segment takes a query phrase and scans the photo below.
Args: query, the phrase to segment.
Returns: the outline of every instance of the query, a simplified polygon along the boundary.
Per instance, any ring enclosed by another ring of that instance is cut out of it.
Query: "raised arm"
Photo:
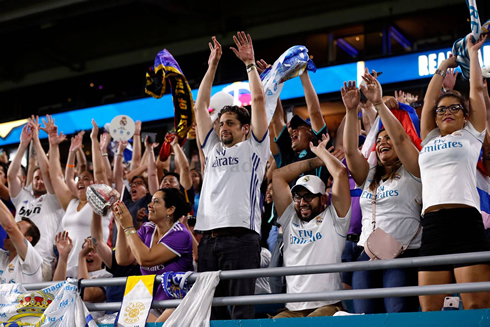
[[[123,168],[123,164],[122,162],[124,149],[126,148],[128,142],[124,142],[118,141],[118,145],[115,156],[114,157],[114,181],[116,188],[116,190],[122,194],[123,194],[124,190]]]
[[[32,139],[32,133],[27,123],[22,129],[19,146],[17,151],[10,165],[7,173],[7,177],[9,185],[10,196],[13,198],[17,197],[22,187],[21,181],[19,180],[18,175],[20,169],[22,158],[29,144]]]
[[[54,194],[54,190],[51,183],[50,178],[48,163],[48,159],[39,139],[39,117],[32,116],[29,120],[29,126],[31,129],[33,144],[36,150],[38,161],[39,166],[43,179],[44,184],[48,193]]]
[[[145,146],[146,150],[148,153],[147,157],[148,159],[148,169],[147,173],[148,177],[148,183],[149,191],[151,195],[155,194],[156,192],[159,188],[159,182],[157,168],[155,162],[154,148],[158,147],[159,143],[150,143],[149,141],[149,137],[147,136],[145,140]]]
[[[80,174],[88,169],[87,159],[85,154],[82,148],[81,148],[76,152],[77,166],[78,164],[77,169],[79,174]]]
[[[445,75],[448,68],[453,68],[457,67],[456,58],[453,56],[451,54],[449,58],[441,62],[438,69],[431,79],[424,98],[424,102],[421,117],[421,136],[422,140],[436,127],[435,118],[435,111],[433,110],[436,104],[436,100],[437,100],[440,94],[444,78],[443,76]]]
[[[200,84],[194,108],[195,108],[195,116],[198,127],[199,125],[198,131],[200,139],[203,143],[207,135],[213,126],[208,110],[211,96],[211,91],[217,69],[222,53],[222,49],[220,44],[214,36],[213,36],[209,46],[211,52],[208,61],[208,68],[206,73]]]
[[[69,255],[73,247],[73,243],[67,231],[63,231],[58,233],[55,237],[55,242],[59,255],[57,266],[53,276],[53,281],[62,281],[66,279],[67,264]]]
[[[54,123],[54,119],[52,123],[48,130],[49,134],[50,149],[49,152],[49,171],[53,188],[58,199],[63,209],[65,212],[69,203],[75,196],[72,195],[70,190],[65,183],[63,179],[62,171],[60,161],[59,144],[67,138],[61,132],[58,136],[58,130]]]
[[[312,159],[304,160],[296,162],[278,169],[274,170],[272,179],[273,187],[273,198],[275,206],[279,216],[281,216],[287,208],[293,201],[292,195],[290,189],[289,184],[302,174],[311,170],[315,169],[324,165],[323,161],[317,157]]]
[[[473,43],[471,35],[468,40],[468,49],[470,60],[470,101],[469,120],[474,127],[478,132],[482,132],[486,127],[486,110],[483,89],[484,86],[481,68],[479,62],[479,57],[478,52],[481,48],[487,37],[482,35],[476,43]]]
[[[178,141],[177,136],[172,140],[171,145],[175,155],[175,163],[179,166],[180,170],[179,175],[180,173],[180,183],[184,188],[185,190],[189,190],[192,186],[192,177],[190,172],[189,165],[187,158],[184,153]]]
[[[14,219],[10,211],[2,201],[0,201],[0,223],[3,228],[7,233],[8,236],[12,242],[16,250],[18,255],[24,260],[25,260],[27,254],[28,246],[27,241],[22,232],[19,228]]]
[[[110,133],[104,132],[101,136],[100,148],[102,153],[103,161],[106,172],[106,175],[109,183],[112,187],[114,181],[113,176],[113,174],[111,164],[109,160],[108,153],[108,147],[110,143],[111,139]]]
[[[98,138],[99,129],[94,119],[92,119],[92,127],[93,125],[92,131],[90,135],[92,144],[92,156],[94,176],[95,180],[99,180],[99,183],[103,183],[109,185],[106,173],[105,166],[103,162],[102,151],[101,153],[100,144]]]
[[[27,187],[32,184],[34,171],[35,169],[38,165],[37,157],[37,153],[35,149],[35,147],[32,140],[31,139],[29,150],[27,173],[25,185]]]
[[[135,132],[133,136],[133,154],[130,167],[130,170],[133,170],[140,166],[141,161],[142,163],[141,156],[141,128],[142,122],[140,121],[136,121],[135,124]]]
[[[165,263],[177,257],[175,253],[170,250],[164,245],[160,243],[156,244],[149,248],[143,243],[137,233],[131,232],[134,231],[132,218],[128,210],[123,202],[119,201],[114,204],[113,209],[115,218],[119,221],[119,225],[124,227],[128,233],[125,237],[130,248],[132,254],[138,263],[143,266],[149,267]]]
[[[339,217],[345,217],[350,209],[351,203],[350,189],[347,169],[336,157],[326,150],[326,148],[329,138],[324,135],[321,143],[315,147],[311,141],[310,144],[310,150],[314,153],[321,159],[332,176],[333,180],[331,202],[335,209]]]
[[[255,137],[259,141],[263,139],[268,129],[268,124],[265,106],[265,96],[261,80],[255,65],[254,51],[251,36],[242,31],[237,33],[237,36],[233,36],[234,41],[238,49],[232,47],[230,48],[240,60],[244,63],[247,68],[251,97],[251,122],[252,124],[251,129]]]
[[[92,211],[91,234],[93,243],[96,250],[98,254],[101,258],[105,265],[110,269],[112,266],[112,251],[110,247],[103,240],[103,233],[102,220],[101,216]]]
[[[308,112],[310,118],[313,131],[318,132],[325,126],[325,122],[322,114],[319,100],[316,92],[312,84],[307,71],[305,70],[300,76],[301,82],[303,86]]]
[[[369,164],[360,151],[358,143],[359,143],[358,122],[357,108],[360,100],[360,93],[356,86],[355,81],[349,81],[348,83],[344,81],[344,85],[341,89],[341,93],[344,104],[346,108],[346,116],[344,132],[344,149],[348,166],[353,178],[357,185],[361,185],[365,180],[369,171]]]
[[[81,148],[82,140],[84,132],[80,132],[75,136],[71,138],[71,142],[68,155],[67,163],[65,169],[65,182],[67,186],[70,190],[73,196],[77,197],[78,193],[77,188],[74,177],[75,173],[75,160],[77,151]]]
[[[373,77],[369,74],[365,74],[362,78],[366,81],[367,87],[361,86],[364,95],[373,103],[379,114],[386,130],[392,142],[398,157],[405,168],[413,175],[420,178],[420,170],[418,162],[419,152],[409,137],[401,124],[384,103],[382,99],[382,89],[380,83]]]

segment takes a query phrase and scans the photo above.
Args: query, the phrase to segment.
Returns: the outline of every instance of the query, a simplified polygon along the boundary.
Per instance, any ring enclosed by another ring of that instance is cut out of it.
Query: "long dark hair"
[[[375,168],[375,173],[373,177],[373,181],[371,183],[369,187],[369,190],[374,193],[380,184],[381,180],[385,177],[389,180],[391,180],[395,177],[396,173],[402,165],[401,161],[397,158],[395,162],[393,163],[391,172],[387,177],[386,174],[386,168],[381,162],[378,156],[377,152],[376,151],[377,163],[377,164]],[[386,130],[383,128],[376,134],[376,139],[378,138],[379,134]]]
[[[457,99],[462,106],[463,108],[463,113],[465,117],[469,114],[469,110],[466,104],[466,98],[458,92],[456,91],[450,91],[442,94],[438,98],[435,103],[436,103],[433,109],[434,114],[435,116],[435,110],[439,104],[442,99],[450,97]]]

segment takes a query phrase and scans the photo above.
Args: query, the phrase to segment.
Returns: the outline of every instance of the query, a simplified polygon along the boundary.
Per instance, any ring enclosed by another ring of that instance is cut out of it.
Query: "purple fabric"
[[[192,244],[192,236],[185,226],[178,222],[160,239],[158,243],[162,243],[174,253],[178,253],[177,257],[167,262],[151,267],[145,267],[141,266],[141,271],[142,275],[160,275],[168,271],[180,272],[193,271]],[[156,226],[151,222],[147,222],[139,229],[138,234],[140,238],[146,246],[150,247],[154,231]],[[154,300],[164,300],[169,299],[162,288],[161,284],[158,284],[156,291],[154,294]]]
[[[352,177],[349,170],[349,182],[351,193],[351,220],[349,229],[348,234],[361,234],[361,228],[362,214],[359,201],[361,192],[358,196],[353,191],[356,187],[355,182]]]

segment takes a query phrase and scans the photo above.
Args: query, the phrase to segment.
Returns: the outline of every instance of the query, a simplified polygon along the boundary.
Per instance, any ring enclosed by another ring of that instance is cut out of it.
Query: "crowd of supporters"
[[[307,70],[301,71],[300,77],[309,117],[294,116],[288,122],[279,97],[270,123],[266,113],[266,96],[259,74],[270,67],[265,60],[256,60],[251,36],[240,31],[234,38],[235,46],[225,54],[218,40],[212,37],[207,71],[201,82],[195,104],[195,135],[200,148],[199,161],[187,158],[177,137],[169,141],[175,159],[155,157],[159,145],[141,137],[144,126],[138,121],[132,140],[133,150],[130,164],[123,157],[128,142],[118,142],[114,153],[109,151],[111,136],[93,120],[90,135],[92,162],[88,162],[82,147],[85,131],[72,136],[68,153],[60,153],[60,143],[69,140],[49,114],[41,121],[33,115],[22,129],[18,150],[12,158],[0,157],[0,221],[3,233],[0,254],[0,283],[19,283],[155,274],[160,275],[168,271],[211,271],[336,263],[344,261],[368,261],[374,256],[368,244],[376,242],[373,231],[384,232],[404,247],[398,257],[414,257],[490,250],[485,227],[490,227],[487,212],[483,218],[476,180],[478,174],[490,175],[490,101],[487,84],[478,61],[478,52],[487,38],[467,39],[471,79],[461,81],[469,86],[467,91],[455,89],[457,61],[453,56],[441,62],[425,93],[420,119],[420,135],[413,135],[400,120],[398,111],[419,102],[417,97],[400,91],[391,96],[384,94],[376,72],[365,70],[360,87],[354,80],[338,85],[347,114],[332,140],[322,113],[319,100]],[[257,279],[222,280],[216,289],[215,296],[247,295],[276,292],[294,293],[490,281],[490,264],[465,264],[441,266],[335,273]],[[210,114],[211,89],[221,56],[233,54],[243,62],[250,86],[251,106],[246,108],[230,104],[220,108],[215,122]],[[353,300],[353,313],[412,312],[441,310],[446,294],[427,296]],[[289,303],[276,317],[324,316],[347,310],[341,300]],[[97,215],[88,203],[87,190],[91,184],[107,184],[122,195],[105,216]],[[88,287],[82,293],[83,300],[89,302],[121,302],[124,287]],[[254,306],[213,307],[212,319],[248,319],[254,317]],[[460,294],[465,309],[490,307],[490,292]],[[165,321],[173,310],[152,310],[149,321]],[[49,135],[49,149],[44,149],[38,136],[41,129]],[[156,300],[170,299],[159,284],[153,293]],[[371,149],[363,154],[361,148],[376,128]],[[20,163],[29,149],[29,163],[26,170]],[[383,127],[374,123],[379,116]]]

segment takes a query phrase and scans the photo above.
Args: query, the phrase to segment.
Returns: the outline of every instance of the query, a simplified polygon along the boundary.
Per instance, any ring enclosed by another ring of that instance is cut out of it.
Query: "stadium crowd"
[[[394,242],[402,247],[394,257],[414,257],[490,250],[485,227],[490,227],[490,221],[482,219],[476,174],[490,174],[490,101],[487,84],[478,61],[478,52],[487,36],[474,40],[468,36],[469,92],[455,89],[458,62],[451,56],[442,62],[426,88],[420,119],[420,135],[414,134],[400,118],[400,111],[416,111],[410,106],[420,102],[417,97],[400,91],[391,96],[384,94],[375,71],[365,70],[361,85],[349,80],[338,87],[347,113],[333,140],[324,120],[319,99],[306,69],[300,75],[309,117],[294,116],[288,122],[279,98],[270,124],[266,112],[266,98],[259,74],[271,67],[265,60],[256,60],[251,36],[240,31],[234,38],[235,46],[230,49],[244,64],[250,86],[251,106],[246,108],[230,104],[214,110],[219,112],[216,122],[209,113],[211,90],[223,51],[218,39],[212,37],[207,71],[202,80],[194,106],[196,139],[201,147],[199,163],[187,158],[177,137],[170,139],[175,165],[170,165],[171,158],[154,157],[159,144],[141,138],[143,127],[138,121],[133,138],[133,152],[130,164],[123,160],[127,142],[119,142],[113,156],[107,151],[112,137],[108,132],[101,132],[95,120],[90,134],[92,162],[88,162],[82,149],[84,130],[72,136],[69,153],[60,153],[59,144],[68,139],[50,115],[41,120],[33,115],[22,129],[18,150],[13,158],[0,157],[0,221],[5,235],[0,253],[0,283],[27,283],[64,280],[68,278],[97,278],[155,274],[160,275],[167,271],[208,271],[246,269],[281,265],[288,266],[338,263],[344,261],[367,261],[380,256],[378,248]],[[277,292],[293,293],[490,281],[490,264],[464,264],[442,266],[291,276],[282,279],[241,279],[221,281],[215,290],[215,297]],[[409,312],[441,310],[446,294],[427,296],[353,300],[353,313]],[[275,317],[329,316],[346,309],[340,300],[289,303]],[[123,195],[106,215],[98,215],[88,203],[87,190],[91,184],[107,184]],[[121,302],[124,287],[88,287],[81,296],[88,302]],[[212,307],[212,319],[254,319],[254,306]],[[490,292],[460,294],[465,309],[490,308]],[[165,321],[173,310],[152,310],[149,321]],[[49,134],[49,149],[44,149],[39,138],[40,129]],[[156,300],[169,299],[160,284],[153,293]],[[364,144],[374,132],[368,154],[360,152]],[[30,153],[27,169],[20,164],[27,149]],[[374,124],[379,115],[383,124]]]

